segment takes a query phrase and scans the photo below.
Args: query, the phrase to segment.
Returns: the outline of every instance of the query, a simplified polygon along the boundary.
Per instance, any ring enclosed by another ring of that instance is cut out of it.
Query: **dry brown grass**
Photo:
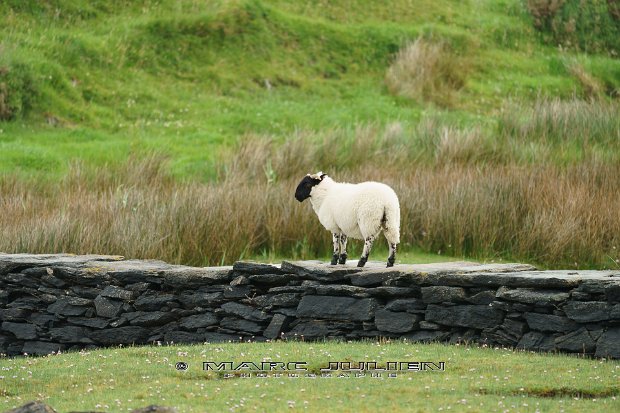
[[[569,66],[569,71],[578,81],[581,86],[583,96],[589,99],[598,99],[603,95],[604,91],[604,87],[602,83],[588,72],[580,63],[576,62],[572,62]]]
[[[454,104],[455,93],[464,86],[466,75],[466,65],[463,59],[456,56],[445,43],[431,41],[421,37],[400,50],[393,62],[386,73],[385,80],[388,90],[394,95],[416,100],[433,102],[441,106],[450,106]]]

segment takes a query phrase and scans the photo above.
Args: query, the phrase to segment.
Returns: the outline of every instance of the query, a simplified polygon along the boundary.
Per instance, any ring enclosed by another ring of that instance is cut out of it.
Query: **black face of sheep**
[[[295,198],[300,202],[301,202],[310,197],[311,189],[316,185],[320,183],[324,175],[322,175],[320,179],[307,175],[302,179],[297,188],[295,192]]]

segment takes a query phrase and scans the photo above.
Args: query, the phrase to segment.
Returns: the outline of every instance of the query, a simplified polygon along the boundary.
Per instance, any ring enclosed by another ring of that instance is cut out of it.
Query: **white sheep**
[[[393,189],[384,184],[376,182],[365,182],[357,184],[343,183],[336,182],[321,172],[314,174],[309,174],[300,181],[295,193],[295,197],[300,203],[310,197],[311,204],[321,223],[326,229],[332,232],[334,253],[331,261],[331,265],[345,264],[347,257],[346,246],[348,237],[365,241],[362,255],[357,265],[362,268],[367,262],[373,243],[383,230],[389,245],[388,268],[394,265],[397,246],[400,241],[400,213],[399,200]]]

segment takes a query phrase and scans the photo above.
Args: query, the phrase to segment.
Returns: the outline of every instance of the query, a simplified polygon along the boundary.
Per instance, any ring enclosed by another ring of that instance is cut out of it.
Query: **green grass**
[[[617,58],[554,49],[543,42],[521,0],[465,2],[419,0],[413,3],[399,0],[387,7],[367,1],[299,2],[246,0],[206,3],[191,1],[90,2],[57,0],[46,5],[34,1],[6,2],[0,6],[1,37],[0,76],[9,87],[14,120],[0,123],[0,172],[62,177],[68,163],[77,159],[94,164],[126,161],[126,152],[158,151],[172,157],[171,167],[179,178],[212,179],[211,169],[222,150],[230,149],[244,134],[269,134],[282,142],[299,130],[319,132],[337,127],[398,122],[415,126],[420,120],[438,116],[471,126],[493,122],[498,110],[511,99],[531,99],[540,95],[566,98],[583,93],[581,84],[566,68],[566,61],[577,59],[601,83],[610,97],[620,86],[620,64]],[[387,92],[383,76],[400,47],[420,36],[445,42],[469,65],[464,87],[458,91],[452,108],[438,108],[421,101],[396,98]]]
[[[317,342],[231,343],[184,346],[140,347],[74,352],[54,356],[1,359],[0,406],[4,410],[38,398],[59,411],[85,410],[118,412],[153,404],[178,407],[180,412],[201,411],[279,411],[291,408],[312,411],[427,411],[527,411],[556,412],[616,411],[620,406],[618,384],[620,367],[616,361],[592,360],[574,356],[537,354],[512,350],[429,344],[366,341],[353,343]],[[310,372],[317,372],[330,361],[446,361],[445,372],[400,372],[395,378],[347,377],[308,377],[222,378],[224,374],[202,371],[203,361],[225,362],[300,361],[306,362]],[[176,371],[175,364],[179,361],[187,362],[188,371]]]

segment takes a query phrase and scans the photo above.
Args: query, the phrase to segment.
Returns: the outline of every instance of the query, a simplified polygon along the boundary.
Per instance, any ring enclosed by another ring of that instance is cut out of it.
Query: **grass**
[[[620,132],[617,97],[620,86],[620,65],[607,32],[590,32],[579,45],[596,40],[596,47],[556,47],[549,32],[535,20],[534,3],[517,0],[464,2],[419,0],[390,2],[390,7],[360,0],[293,2],[275,0],[195,1],[25,1],[0,3],[0,164],[1,250],[9,252],[103,252],[196,265],[230,263],[242,257],[316,258],[328,255],[329,239],[307,207],[297,205],[289,194],[302,175],[322,169],[341,181],[384,180],[396,187],[403,203],[403,258],[413,251],[484,260],[522,260],[550,268],[617,268],[618,218],[610,206],[617,203],[615,179],[620,161]],[[426,67],[423,77],[406,76]],[[417,43],[420,54],[406,57]],[[432,91],[419,87],[430,82]],[[568,16],[576,10],[571,1]]]
[[[74,162],[61,182],[42,180],[28,181],[18,176],[0,178],[3,235],[0,250],[6,251],[94,253],[99,252],[196,265],[228,264],[245,257],[287,257],[291,259],[312,259],[329,256],[331,246],[329,233],[321,227],[309,206],[294,201],[294,189],[305,171],[313,171],[319,165],[337,180],[355,182],[374,179],[393,185],[401,201],[401,252],[415,251],[481,260],[506,260],[530,262],[545,268],[618,268],[620,221],[614,208],[618,201],[620,127],[616,104],[540,101],[531,109],[520,106],[506,111],[498,123],[472,129],[421,121],[414,129],[399,123],[327,131],[320,134],[299,132],[297,136],[282,143],[270,135],[247,136],[229,153],[224,153],[211,172],[215,179],[204,183],[188,180],[182,183],[169,172],[169,159],[160,155],[135,155],[122,164],[109,163],[105,168]],[[352,243],[351,258],[359,253],[359,245]],[[379,260],[383,251],[377,250],[371,257]]]
[[[620,367],[616,361],[595,360],[563,355],[539,354],[512,350],[431,344],[413,344],[400,341],[330,342],[231,343],[175,346],[153,346],[74,352],[44,357],[0,359],[2,371],[0,404],[5,410],[37,398],[60,411],[82,410],[119,412],[152,404],[177,407],[180,412],[212,410],[219,411],[278,411],[291,408],[308,410],[371,411],[386,409],[393,411],[432,411],[443,410],[573,412],[616,411],[620,404],[617,384]],[[399,372],[395,378],[349,377],[305,377],[244,377],[223,378],[223,374],[203,371],[201,364],[206,361],[222,362],[303,361],[315,373],[332,361],[375,361],[381,363],[389,361],[446,361],[445,371]],[[179,360],[188,363],[187,371],[177,371],[174,366]]]

